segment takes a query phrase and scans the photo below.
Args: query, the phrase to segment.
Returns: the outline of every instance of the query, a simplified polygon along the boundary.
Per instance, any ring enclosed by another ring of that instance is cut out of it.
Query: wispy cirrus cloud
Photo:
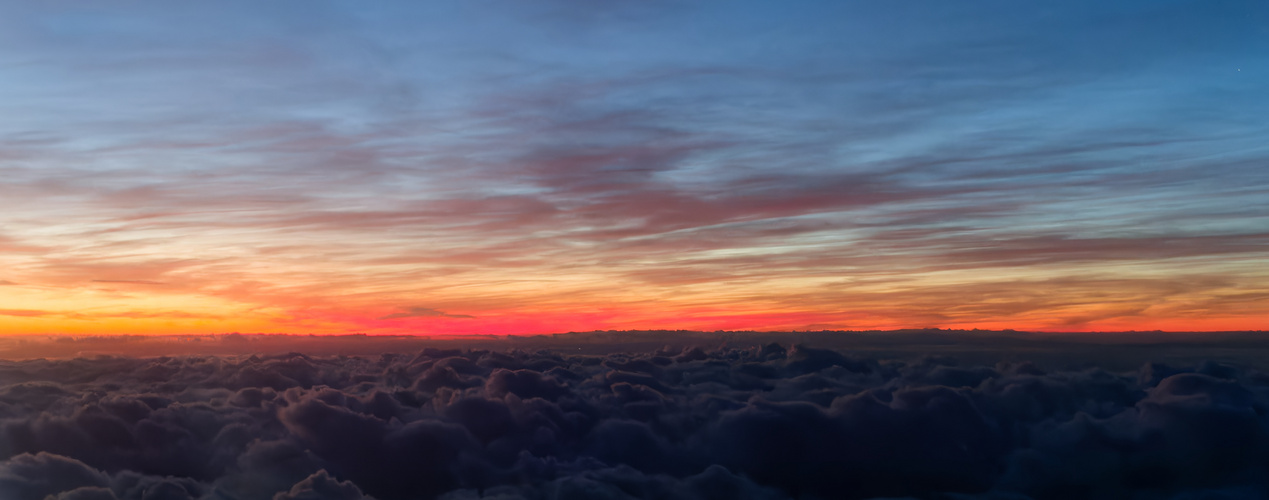
[[[474,316],[461,324],[541,325],[573,306],[600,327],[661,321],[731,301],[738,316],[832,318],[878,317],[877,324],[1018,320],[1037,327],[1089,317],[1060,303],[993,295],[988,308],[943,281],[966,270],[1007,290],[1026,272],[1037,281],[1097,268],[1122,295],[1134,296],[1141,266],[1213,277],[1248,274],[1226,297],[1257,297],[1269,217],[1256,210],[1267,191],[1263,87],[1261,8],[1242,4],[1065,4],[1042,11],[1001,2],[911,7],[824,2],[786,10],[763,5],[644,3],[602,7],[505,5],[489,15],[438,5],[393,5],[374,12],[318,1],[306,9],[122,7],[102,13],[75,6],[4,6],[0,16],[6,77],[0,96],[0,199],[5,200],[0,265],[24,287],[6,287],[5,297],[60,311],[56,292],[91,282],[124,286],[83,290],[75,304],[115,300],[165,300],[219,317],[250,316],[281,330],[299,324],[326,332],[378,328],[376,319],[445,318],[396,308],[421,296]],[[1198,285],[1171,295],[1139,299],[1137,318],[1154,318],[1175,301],[1228,312]],[[909,283],[880,302],[865,299],[879,280]],[[1093,294],[1093,287],[1053,281],[1072,288],[1053,295]],[[318,325],[319,309],[334,311]]]
[[[6,316],[29,317],[41,317],[56,314],[48,311],[20,309],[0,309],[0,315]]]

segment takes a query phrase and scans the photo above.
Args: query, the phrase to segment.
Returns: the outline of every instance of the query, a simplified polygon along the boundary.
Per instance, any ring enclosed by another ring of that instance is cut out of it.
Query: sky
[[[1262,1],[791,1],[477,1],[420,2],[0,2],[0,332],[11,334],[200,334],[215,333],[522,334],[617,329],[780,330],[943,328],[1075,331],[1264,329],[1269,320],[1269,5]]]

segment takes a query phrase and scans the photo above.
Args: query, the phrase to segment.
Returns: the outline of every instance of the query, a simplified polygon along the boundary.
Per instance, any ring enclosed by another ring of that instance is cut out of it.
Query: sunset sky
[[[1266,329],[1269,319],[1269,3],[1260,0],[976,2],[507,1],[423,2],[0,2],[0,332],[9,334],[218,333],[522,334],[607,329],[767,330],[981,328],[1058,331]]]

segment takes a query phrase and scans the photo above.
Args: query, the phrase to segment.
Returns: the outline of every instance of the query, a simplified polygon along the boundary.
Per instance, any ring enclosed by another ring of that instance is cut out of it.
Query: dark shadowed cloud
[[[1227,335],[1219,343],[1201,335],[1150,334],[1064,337],[1014,333],[917,331],[903,333],[723,335],[730,346],[717,347],[720,335],[679,332],[628,332],[605,344],[609,333],[431,342],[401,338],[384,352],[367,355],[249,354],[137,357],[114,356],[0,362],[0,497],[13,500],[300,499],[361,500],[447,499],[670,498],[685,500],[831,498],[948,498],[1008,499],[1118,498],[1257,498],[1269,492],[1265,447],[1269,445],[1269,381],[1264,370],[1265,339],[1253,334]],[[852,347],[840,350],[767,340],[797,337]],[[1206,359],[1235,345],[1245,350],[1244,363]],[[333,350],[375,346],[383,339],[355,337]],[[235,347],[270,341],[268,337],[234,336]],[[108,339],[59,339],[58,344],[110,343]],[[675,345],[633,349],[665,341]]]

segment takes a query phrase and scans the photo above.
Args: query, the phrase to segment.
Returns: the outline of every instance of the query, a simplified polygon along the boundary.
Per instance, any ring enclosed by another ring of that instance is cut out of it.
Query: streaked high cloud
[[[6,309],[51,313],[0,318],[5,331],[499,333],[629,328],[891,328],[923,326],[1053,329],[1244,329],[1257,327],[1266,307],[1269,171],[1264,147],[1269,11],[1255,2],[1065,2],[1040,8],[1009,3],[882,5],[860,2],[755,3],[670,1],[647,3],[390,3],[372,7],[336,2],[177,6],[154,2],[101,5],[32,4],[0,6],[0,270]]]

